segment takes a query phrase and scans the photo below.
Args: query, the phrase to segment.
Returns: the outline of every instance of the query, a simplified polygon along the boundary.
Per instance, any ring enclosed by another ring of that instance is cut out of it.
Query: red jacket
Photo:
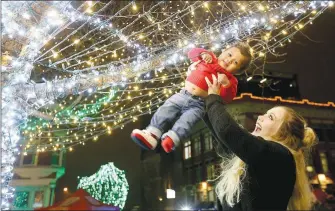
[[[218,60],[215,54],[202,48],[194,48],[188,52],[188,58],[195,62],[201,60],[200,54],[204,52],[209,53],[212,57],[212,63],[207,63],[203,61],[198,64],[195,70],[193,70],[186,80],[197,86],[205,91],[208,91],[208,87],[204,77],[207,77],[212,83],[212,79],[211,75],[214,74],[217,78],[217,73],[224,73],[228,78],[230,82],[229,87],[225,87],[221,86],[220,95],[226,103],[231,102],[236,95],[237,91],[237,87],[238,81],[234,75],[224,69],[218,64]]]

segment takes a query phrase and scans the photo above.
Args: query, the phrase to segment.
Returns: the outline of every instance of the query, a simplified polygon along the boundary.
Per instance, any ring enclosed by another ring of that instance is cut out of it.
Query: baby
[[[154,150],[157,146],[160,140],[163,150],[168,153],[175,149],[183,139],[188,137],[193,126],[202,118],[205,113],[204,104],[204,99],[207,95],[208,87],[204,77],[208,78],[212,81],[212,73],[218,78],[218,82],[221,84],[220,95],[226,103],[231,102],[236,95],[238,81],[233,74],[239,73],[244,70],[249,66],[252,57],[249,48],[246,44],[240,43],[222,51],[221,55],[217,58],[214,53],[201,48],[194,48],[188,52],[188,58],[195,62],[188,68],[187,77],[184,88],[180,92],[173,95],[156,111],[152,118],[149,126],[144,130],[134,129],[131,135],[132,140],[146,150]],[[172,127],[167,132],[163,134],[167,129],[168,123],[174,123]]]

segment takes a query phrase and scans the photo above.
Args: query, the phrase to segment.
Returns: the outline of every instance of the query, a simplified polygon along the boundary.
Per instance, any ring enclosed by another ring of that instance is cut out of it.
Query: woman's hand
[[[213,94],[219,95],[220,93],[221,84],[219,83],[218,82],[218,81],[215,75],[213,73],[212,75],[213,83],[211,83],[209,79],[206,76],[205,79],[206,80],[208,87],[208,95]]]

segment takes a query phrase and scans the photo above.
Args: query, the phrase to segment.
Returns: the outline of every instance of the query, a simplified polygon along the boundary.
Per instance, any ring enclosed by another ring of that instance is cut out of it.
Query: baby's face
[[[246,61],[246,60],[245,56],[242,55],[239,49],[235,47],[231,47],[231,48],[223,50],[222,51],[221,55],[218,58],[218,64],[223,68],[229,72],[233,73],[241,69]]]

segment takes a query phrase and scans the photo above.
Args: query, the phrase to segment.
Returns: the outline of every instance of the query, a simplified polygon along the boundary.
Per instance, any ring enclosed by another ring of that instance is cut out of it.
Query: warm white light
[[[251,76],[247,78],[247,81],[249,81],[254,77]]]
[[[203,190],[207,190],[207,182],[202,182],[202,188]]]
[[[258,7],[258,8],[260,11],[264,11],[265,10],[264,6],[260,4]]]
[[[325,174],[318,174],[318,178],[321,183],[324,183],[322,182],[326,181],[326,177]]]
[[[264,83],[267,79],[265,78],[261,80],[260,83]]]
[[[134,3],[132,7],[132,9],[136,11],[137,9],[137,5]]]
[[[170,199],[175,198],[175,191],[171,189],[167,189],[166,193],[167,191],[167,198]]]
[[[307,166],[306,169],[308,172],[313,172],[313,167],[311,166]]]
[[[208,3],[206,1],[204,4],[204,7],[208,8]]]

